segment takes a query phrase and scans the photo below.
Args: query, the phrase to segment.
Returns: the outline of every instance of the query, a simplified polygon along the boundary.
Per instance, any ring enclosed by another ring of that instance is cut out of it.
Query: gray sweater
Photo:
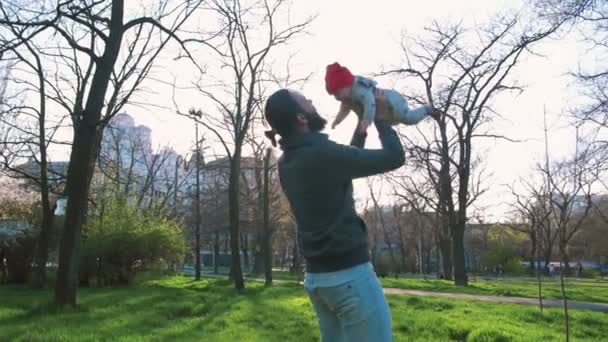
[[[299,250],[306,259],[306,271],[312,273],[329,272],[348,268],[369,261],[369,257],[366,225],[355,211],[352,180],[386,172],[402,166],[405,161],[404,151],[396,133],[389,124],[383,121],[375,121],[383,149],[363,149],[365,135],[355,133],[350,146],[342,145],[329,140],[327,135],[318,132],[298,133],[283,140],[281,144],[284,152],[278,163],[278,168],[281,185],[289,202],[297,224]]]

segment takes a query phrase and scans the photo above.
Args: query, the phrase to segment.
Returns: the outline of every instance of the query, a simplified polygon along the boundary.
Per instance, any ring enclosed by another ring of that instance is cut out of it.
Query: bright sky
[[[331,120],[339,105],[325,92],[323,80],[325,65],[338,60],[356,74],[369,74],[401,64],[403,56],[400,50],[400,37],[403,32],[414,36],[433,20],[442,21],[462,21],[466,24],[485,23],[491,15],[503,9],[516,9],[521,7],[523,1],[479,0],[456,1],[432,0],[409,2],[398,0],[354,1],[349,0],[308,0],[294,2],[291,21],[298,22],[310,14],[318,13],[318,17],[309,29],[310,35],[292,43],[291,49],[299,52],[295,58],[292,73],[303,75],[312,72],[314,77],[300,91],[313,100],[320,113]],[[518,144],[504,141],[484,141],[477,148],[486,152],[487,169],[493,174],[490,193],[481,200],[481,204],[488,207],[488,219],[498,219],[507,208],[500,202],[505,199],[503,183],[512,183],[522,176],[528,175],[533,164],[543,156],[543,108],[546,107],[551,131],[551,154],[561,155],[574,150],[574,130],[561,115],[576,97],[566,73],[575,70],[585,51],[572,35],[567,39],[548,41],[535,50],[547,57],[528,57],[515,73],[520,83],[527,84],[527,90],[517,97],[508,95],[498,99],[496,107],[505,119],[493,123],[494,132],[527,142]],[[127,107],[126,111],[134,117],[137,124],[144,124],[152,129],[154,144],[169,145],[179,152],[186,152],[191,148],[194,134],[192,123],[186,119],[173,114],[173,110]],[[328,132],[331,138],[347,144],[355,124],[355,118],[349,118],[335,131]],[[172,106],[171,94],[162,91],[155,95],[153,102]],[[167,71],[178,77],[191,75],[191,69],[184,65],[173,67]],[[356,185],[357,196],[364,196],[365,186],[360,183]],[[392,87],[391,79],[380,79],[380,86]],[[369,140],[368,146],[379,146],[375,136]],[[403,133],[414,128],[402,128]]]

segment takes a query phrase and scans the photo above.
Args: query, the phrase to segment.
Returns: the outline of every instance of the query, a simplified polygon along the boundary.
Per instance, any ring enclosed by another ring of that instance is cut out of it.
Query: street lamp
[[[198,120],[202,119],[202,112],[199,110],[190,109],[189,114],[192,116],[195,123],[195,131],[196,175],[196,207],[195,216],[196,220],[195,225],[195,279],[200,281],[201,275],[201,257],[200,252],[201,248],[200,239],[200,227],[201,223],[200,206],[200,153],[198,125]]]
[[[56,202],[56,207],[54,213],[55,216],[64,216],[67,206],[67,202],[68,196],[64,193],[63,193],[58,196],[58,198]]]

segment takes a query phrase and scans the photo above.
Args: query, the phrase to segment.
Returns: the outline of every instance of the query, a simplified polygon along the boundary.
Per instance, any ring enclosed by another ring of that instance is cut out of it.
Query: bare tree
[[[543,248],[543,242],[545,243],[544,265],[547,266],[550,260],[551,256],[552,247],[557,236],[552,228],[551,220],[552,212],[552,208],[548,203],[548,196],[546,191],[546,185],[543,181],[536,187],[529,182],[522,180],[528,194],[524,195],[518,192],[514,187],[510,187],[511,192],[516,202],[512,204],[517,217],[521,220],[521,224],[508,225],[513,230],[525,233],[530,237],[531,245],[530,259],[531,267],[535,269],[538,287],[538,295],[540,311],[543,312],[542,291],[542,278],[543,268],[540,261]],[[548,237],[544,241],[543,236]],[[534,266],[534,260],[536,260],[536,266]]]
[[[608,51],[608,3],[601,0],[535,0],[532,4],[540,17],[553,23],[561,25],[569,30],[573,29],[582,36],[583,40],[589,43],[592,47],[591,52],[595,52],[599,55],[605,55]],[[582,123],[590,123],[600,129],[608,129],[608,94],[606,90],[608,86],[608,70],[602,62],[591,66],[587,65],[579,66],[578,70],[572,72],[572,74],[582,87],[582,93],[589,99],[588,104],[580,108],[575,109],[575,114]],[[605,140],[601,144],[606,145]]]
[[[393,195],[410,206],[416,213],[419,219],[424,222],[430,219],[433,221],[432,227],[434,239],[441,258],[441,268],[440,275],[443,279],[452,280],[453,276],[452,248],[450,237],[450,228],[447,221],[442,215],[441,206],[437,196],[437,186],[438,170],[434,168],[433,159],[433,155],[417,149],[411,149],[410,165],[415,170],[420,170],[423,172],[416,174],[420,177],[413,177],[410,169],[403,169],[403,172],[394,172],[386,177],[395,189]],[[430,213],[425,213],[423,208],[429,208]]]
[[[151,7],[136,9],[129,20],[125,20],[125,0],[113,0],[109,2],[46,1],[24,4],[4,0],[0,6],[0,24],[11,28],[18,33],[3,49],[23,48],[24,36],[26,41],[37,42],[47,59],[55,61],[54,69],[50,69],[47,85],[51,91],[47,96],[62,110],[71,117],[74,132],[66,188],[68,200],[64,229],[60,245],[59,262],[55,295],[56,302],[61,305],[76,305],[78,265],[81,232],[87,216],[87,203],[91,180],[104,129],[110,119],[126,104],[132,101],[134,95],[148,75],[156,58],[172,39],[182,47],[184,43],[177,35],[178,31],[197,9],[203,0],[186,0],[173,5],[166,1],[160,1]]]
[[[49,103],[47,92],[45,61],[38,46],[23,35],[19,28],[13,25],[6,25],[5,30],[0,36],[0,53],[4,58],[5,69],[0,90],[2,101],[0,119],[0,124],[7,129],[7,134],[1,142],[2,148],[0,158],[4,168],[12,176],[26,179],[40,195],[41,211],[40,233],[37,239],[35,263],[34,286],[40,288],[46,284],[46,266],[48,258],[51,232],[53,224],[53,207],[51,197],[54,189],[58,188],[58,174],[52,170],[47,152],[51,144],[57,144],[54,137],[65,117],[53,122],[47,110]],[[11,97],[11,102],[4,98],[8,84],[17,95]],[[36,101],[24,102],[27,96],[36,97]],[[13,70],[12,78],[8,78],[8,66]],[[4,8],[0,6],[3,16],[7,15]]]
[[[384,242],[388,248],[390,258],[391,262],[391,269],[395,271],[395,274],[398,268],[398,264],[396,260],[393,248],[393,242],[394,238],[391,233],[386,220],[387,212],[385,212],[386,207],[380,205],[379,202],[381,200],[382,190],[382,186],[374,186],[374,177],[371,177],[366,179],[366,180],[376,219],[377,226],[382,234]],[[375,178],[375,180],[379,181],[381,182],[376,182],[382,184],[380,178]],[[378,188],[378,193],[374,192],[374,188]]]
[[[480,138],[507,138],[492,133],[485,127],[498,114],[492,109],[493,100],[502,93],[523,90],[516,83],[508,78],[522,58],[534,44],[553,33],[557,28],[522,27],[519,16],[501,16],[494,19],[490,25],[473,31],[464,29],[460,24],[447,27],[435,23],[426,29],[428,37],[413,40],[416,49],[410,50],[404,47],[407,63],[406,67],[387,71],[381,74],[397,74],[412,80],[418,80],[424,85],[424,95],[413,95],[414,102],[425,102],[440,110],[441,114],[436,116],[434,128],[430,136],[423,135],[418,141],[408,138],[415,149],[424,155],[433,155],[432,168],[439,206],[439,213],[450,228],[454,269],[454,280],[456,285],[467,285],[463,239],[467,220],[467,210],[483,192],[481,188],[482,173],[474,171],[481,159],[474,152],[473,143]]]
[[[242,150],[247,132],[255,115],[260,112],[261,100],[259,88],[269,67],[267,59],[271,51],[287,43],[304,32],[313,18],[309,18],[298,24],[293,24],[288,21],[284,28],[278,23],[279,17],[288,7],[289,3],[284,0],[268,0],[253,2],[234,0],[215,0],[210,2],[210,10],[218,15],[222,32],[204,44],[212,50],[224,70],[229,70],[231,82],[219,81],[219,85],[197,84],[197,89],[214,105],[218,115],[207,110],[192,111],[204,114],[201,123],[217,137],[230,161],[229,201],[232,262],[231,272],[236,289],[245,288],[240,263],[239,246],[240,233],[239,218],[240,171]]]

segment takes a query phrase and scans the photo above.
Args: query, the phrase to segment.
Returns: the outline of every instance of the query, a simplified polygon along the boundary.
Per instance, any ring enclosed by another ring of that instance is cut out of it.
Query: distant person
[[[583,267],[582,263],[580,261],[577,263],[576,278],[580,278],[582,277]]]
[[[265,103],[265,118],[272,129],[265,134],[276,144],[275,134],[281,137],[279,143],[283,153],[278,162],[278,173],[281,186],[287,198],[296,221],[299,248],[306,261],[306,269],[304,285],[312,303],[320,326],[322,342],[355,341],[383,342],[392,340],[392,334],[390,310],[378,279],[370,262],[366,225],[356,212],[353,197],[353,179],[366,177],[390,171],[402,166],[406,158],[399,137],[380,111],[374,118],[382,149],[363,149],[366,138],[366,132],[356,130],[350,146],[342,145],[329,140],[327,135],[321,133],[327,121],[318,114],[311,101],[298,92],[285,89],[281,89],[270,96]]]
[[[549,264],[549,273],[550,277],[553,277],[555,272],[555,266],[553,264]]]

